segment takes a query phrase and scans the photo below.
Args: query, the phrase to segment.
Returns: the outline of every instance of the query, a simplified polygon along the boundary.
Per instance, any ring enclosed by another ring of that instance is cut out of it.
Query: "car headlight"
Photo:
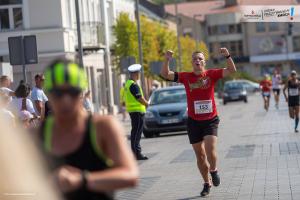
[[[149,118],[147,119],[151,118],[155,118],[154,114],[150,111],[147,111],[145,115],[145,118]]]
[[[246,95],[248,93],[246,91],[242,91],[242,95]]]
[[[228,97],[228,93],[223,93],[223,96]]]

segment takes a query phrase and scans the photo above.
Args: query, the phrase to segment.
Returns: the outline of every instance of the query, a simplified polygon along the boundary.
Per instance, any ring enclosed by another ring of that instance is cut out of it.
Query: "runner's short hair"
[[[204,58],[205,56],[205,54],[203,52],[199,51],[194,51],[192,54],[192,58],[193,58],[195,54],[203,54]]]

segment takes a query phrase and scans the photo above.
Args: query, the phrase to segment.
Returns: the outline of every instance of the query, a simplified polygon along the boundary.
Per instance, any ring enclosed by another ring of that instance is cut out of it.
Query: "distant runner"
[[[298,79],[297,78],[297,72],[293,70],[290,75],[289,79],[285,85],[283,89],[283,93],[287,102],[288,102],[289,111],[289,115],[291,119],[295,119],[295,124],[294,129],[296,133],[298,132],[299,114],[299,93],[300,83]],[[288,90],[288,95],[286,94],[286,90]]]
[[[266,74],[264,77],[264,81],[263,79],[260,83],[260,86],[262,91],[262,95],[264,102],[264,108],[267,112],[269,108],[271,94],[272,82],[270,80],[269,75]]]
[[[278,110],[279,106],[280,92],[280,84],[282,84],[282,80],[281,75],[278,71],[279,70],[274,70],[274,72],[272,76],[272,85],[273,93],[275,101],[275,106]]]

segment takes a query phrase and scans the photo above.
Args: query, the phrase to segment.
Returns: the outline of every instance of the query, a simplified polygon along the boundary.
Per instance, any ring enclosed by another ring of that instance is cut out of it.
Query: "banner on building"
[[[300,22],[300,6],[288,5],[268,5],[252,6],[248,5],[250,6],[240,6],[241,17],[241,21],[244,22]]]

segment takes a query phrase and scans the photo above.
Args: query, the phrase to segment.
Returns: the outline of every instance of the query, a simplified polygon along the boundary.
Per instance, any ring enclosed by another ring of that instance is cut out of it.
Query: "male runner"
[[[295,119],[295,126],[294,128],[295,132],[298,132],[299,114],[299,91],[300,83],[298,79],[297,78],[297,72],[293,70],[291,73],[289,80],[288,80],[283,89],[283,93],[287,102],[288,102],[289,112],[290,117],[291,119]],[[286,93],[286,89],[288,89],[288,96]]]
[[[265,79],[260,82],[260,86],[262,91],[262,95],[264,102],[264,108],[267,112],[269,108],[269,107],[271,92],[272,82],[270,80],[269,75],[266,74],[264,77],[264,78]]]
[[[188,111],[188,125],[187,125],[189,140],[192,145],[197,158],[197,165],[204,181],[204,187],[201,193],[201,196],[206,196],[210,193],[211,183],[209,176],[209,171],[212,178],[212,182],[214,186],[218,186],[220,183],[220,178],[217,169],[217,153],[216,149],[217,143],[217,136],[219,120],[214,97],[214,86],[217,81],[222,78],[237,71],[232,59],[227,49],[221,47],[220,52],[227,60],[227,68],[221,69],[205,69],[206,64],[204,54],[201,52],[197,51],[192,54],[192,60],[193,72],[174,72],[169,70],[169,63],[173,55],[173,51],[167,51],[165,55],[165,61],[161,71],[161,76],[166,79],[172,81],[182,83],[185,87],[187,95]]]
[[[272,77],[272,86],[275,102],[275,106],[278,110],[279,106],[280,89],[280,85],[282,82],[282,80],[281,75],[278,70],[274,70]]]

